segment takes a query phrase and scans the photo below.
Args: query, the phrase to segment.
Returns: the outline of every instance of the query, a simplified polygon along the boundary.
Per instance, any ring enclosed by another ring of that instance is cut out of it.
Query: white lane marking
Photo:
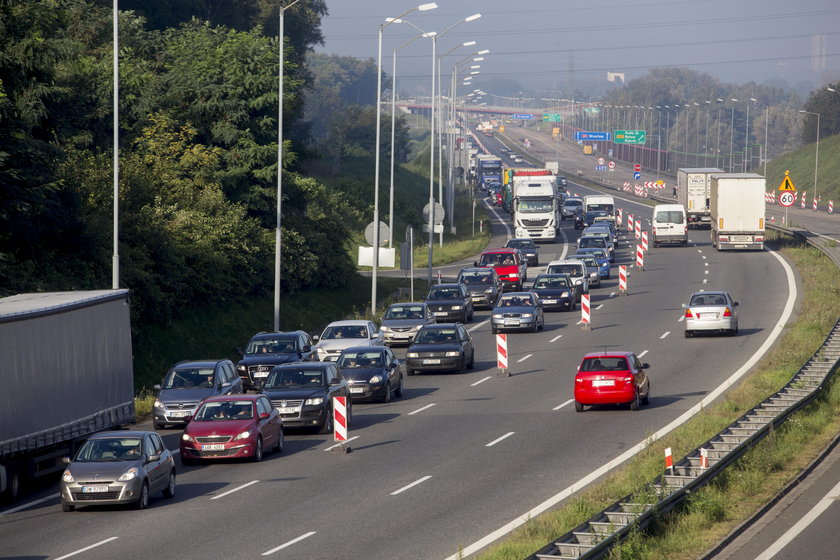
[[[576,323],[574,324],[579,325],[583,323],[583,322],[584,321],[580,320]]]
[[[571,403],[574,402],[574,399],[569,399],[563,403],[553,408],[552,410],[558,410],[563,407],[566,406]]]
[[[697,249],[698,254],[699,253],[702,253],[702,250],[701,249]]]
[[[704,270],[704,274],[707,275],[709,274],[709,271],[708,270]]]
[[[517,363],[520,363],[524,361],[533,356],[533,354],[528,354],[526,355],[518,360],[517,359]]]
[[[706,260],[707,257],[705,255],[701,257],[703,260]]]
[[[219,499],[226,496],[243,489],[259,482],[258,480],[254,480],[249,482],[218,495],[211,498],[213,500]]]
[[[703,265],[704,263],[704,267],[708,267],[709,266],[708,262],[704,262]]]
[[[19,505],[19,506],[0,512],[0,517],[9,514],[17,512],[34,506],[43,502],[49,501],[55,499],[60,498],[60,494],[56,493],[34,501]]]
[[[678,322],[680,322],[684,321],[685,317],[685,315],[681,315],[678,320]]]
[[[472,387],[476,386],[492,378],[489,376],[487,376],[480,380],[475,382],[470,385]]]
[[[708,280],[707,279],[703,279],[703,283],[706,284]]]
[[[595,310],[599,310],[603,308],[604,306],[604,304],[599,304],[596,308],[595,306]]]
[[[637,356],[640,359],[646,355],[649,351],[650,350],[646,350],[642,352]]]
[[[262,553],[262,556],[267,556],[303,540],[310,537],[316,533],[316,531],[311,531],[275,548]]]
[[[509,432],[504,435],[496,439],[485,445],[485,447],[491,447],[509,437],[515,434],[515,432]]]
[[[117,539],[120,537],[111,537],[86,547],[70,553],[55,559],[56,560],[63,560],[82,553]]]
[[[840,491],[840,483],[838,483],[803,517],[798,521],[780,537],[769,547],[756,558],[756,560],[769,560],[775,556],[797,536],[832,505],[837,503]]]
[[[354,436],[347,439],[342,442],[339,442],[324,449],[324,451],[330,451],[334,449],[350,442],[354,440],[359,438],[361,436]]]
[[[475,542],[461,549],[454,555],[449,556],[444,560],[458,560],[475,553],[538,516],[622,464],[683,424],[712,403],[724,392],[738,382],[761,358],[769,350],[784,331],[786,324],[791,316],[798,293],[793,272],[789,265],[772,249],[766,249],[780,264],[784,269],[789,293],[780,317],[764,342],[749,359],[719,386],[712,391],[703,399],[667,425],[596,469],[586,476],[494,531]]]
[[[670,331],[666,331],[663,335],[660,336],[660,339],[664,339],[666,337],[670,334]]]
[[[408,415],[413,415],[429,408],[435,406],[436,403],[432,403],[428,405],[427,405],[416,410],[412,412],[408,413]]]
[[[609,295],[610,298],[614,297],[616,294],[616,292],[611,292]]]
[[[555,342],[564,336],[561,334],[560,334],[550,340],[551,343]]]
[[[468,329],[467,330],[468,332],[472,332],[482,326],[490,322],[491,319],[488,316],[488,318],[481,322],[476,324]]]
[[[509,238],[512,237],[510,226],[508,225],[507,221],[502,218],[497,212],[493,205],[485,198],[485,205],[492,213],[500,223],[505,227],[506,234]]]
[[[424,482],[432,477],[429,475],[427,475],[391,493],[391,495],[397,495],[415,486]]]

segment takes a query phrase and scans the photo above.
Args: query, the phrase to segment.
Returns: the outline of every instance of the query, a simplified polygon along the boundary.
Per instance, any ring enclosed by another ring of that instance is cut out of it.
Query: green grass
[[[789,170],[791,178],[798,192],[807,191],[807,202],[809,207],[813,200],[814,188],[814,174],[816,158],[816,143],[811,143],[796,151],[778,157],[767,163],[767,190],[778,188],[784,178],[785,170]],[[821,205],[826,207],[829,199],[840,205],[840,183],[837,179],[840,174],[840,158],[836,157],[840,150],[840,134],[820,139],[820,150],[817,191],[822,200]],[[763,173],[763,167],[755,168],[756,172]]]
[[[556,510],[531,520],[508,537],[477,556],[479,560],[510,560],[524,558],[627,494],[638,492],[661,472],[663,449],[671,446],[675,457],[682,457],[725,427],[756,404],[780,388],[817,349],[840,314],[840,286],[836,283],[837,269],[831,261],[814,248],[802,246],[792,238],[769,235],[769,243],[796,265],[803,283],[803,297],[797,318],[789,324],[784,336],[758,365],[752,375],[717,403],[661,440],[653,443],[623,468],[608,477],[604,482],[591,487],[574,496]],[[685,559],[696,558],[775,495],[815,457],[840,430],[840,383],[833,383],[819,400],[792,417],[785,425],[739,460],[712,484],[696,493],[678,510],[661,518],[644,532],[635,532],[610,554],[610,558],[635,559]]]

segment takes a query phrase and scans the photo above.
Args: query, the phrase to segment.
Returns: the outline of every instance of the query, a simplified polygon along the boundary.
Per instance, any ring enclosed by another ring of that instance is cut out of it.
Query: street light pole
[[[749,146],[749,130],[750,122],[749,118],[750,112],[750,101],[754,102],[758,101],[754,98],[749,98],[749,100],[747,103],[747,115],[745,137],[744,167],[744,173],[748,172],[747,171],[747,166]]]
[[[112,267],[112,289],[119,289],[119,230],[118,226],[119,220],[119,49],[118,0],[113,0],[112,11],[113,53],[113,168],[113,244]]]
[[[734,139],[734,104],[731,108],[731,123],[730,146],[730,152],[729,172],[731,173],[733,169],[733,161]],[[731,97],[731,101],[738,102],[738,99],[732,98]]]
[[[816,142],[816,155],[815,160],[814,183],[814,200],[818,203],[817,190],[817,185],[819,154],[820,128],[820,113],[803,110],[799,110],[800,113],[816,115],[817,119]]]

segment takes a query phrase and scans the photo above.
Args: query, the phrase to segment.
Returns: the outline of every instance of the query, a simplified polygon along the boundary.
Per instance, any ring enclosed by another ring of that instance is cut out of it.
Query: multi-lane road
[[[336,559],[449,558],[463,549],[468,553],[502,533],[499,529],[571,488],[688,411],[751,359],[777,327],[796,288],[781,259],[769,251],[752,253],[717,253],[709,244],[706,231],[690,232],[690,246],[650,250],[643,271],[630,268],[629,295],[618,295],[617,275],[592,292],[592,331],[579,328],[580,312],[547,313],[544,332],[509,335],[511,377],[496,376],[494,338],[490,333],[487,311],[478,312],[468,326],[476,345],[476,368],[465,374],[420,375],[406,378],[405,398],[388,403],[355,405],[350,454],[330,452],[331,438],[304,432],[288,434],[286,450],[259,463],[225,463],[179,469],[176,499],[155,498],[146,512],[97,507],[64,514],[52,487],[33,494],[15,508],[0,511],[0,556],[7,558],[75,558],[135,560],[153,555],[182,558],[332,558]],[[609,407],[576,413],[571,403],[575,368],[584,352],[603,349],[632,349],[651,364],[652,402],[638,412]],[[727,289],[740,301],[740,336],[683,338],[681,305],[693,290]],[[540,265],[569,253],[578,233],[564,221],[561,242],[540,246]],[[651,208],[632,200],[617,199],[624,212],[649,218]],[[507,214],[500,213],[493,223],[494,243],[504,244]],[[616,264],[632,265],[630,239],[619,246]],[[168,448],[177,450],[178,430],[164,432]],[[572,189],[586,194],[587,188],[573,185]]]

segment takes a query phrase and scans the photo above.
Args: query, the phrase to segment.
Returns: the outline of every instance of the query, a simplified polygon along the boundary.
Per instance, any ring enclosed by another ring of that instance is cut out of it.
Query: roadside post
[[[641,227],[641,220],[636,218],[635,223],[635,234],[634,236],[637,240],[641,238],[641,232],[642,234]]]
[[[669,447],[665,449],[665,467],[671,471],[671,476],[674,473],[673,468],[673,464],[672,449]]]
[[[497,366],[500,371],[496,376],[503,376],[510,377],[510,372],[508,368],[508,359],[507,334],[497,334],[496,337],[497,359]]]
[[[641,246],[643,251],[646,252],[648,251],[648,235],[646,231],[642,231],[641,234]]]
[[[347,397],[343,396],[335,396],[333,400],[332,415],[333,413],[334,441],[337,445],[333,446],[332,450],[347,453],[351,451],[348,441],[347,408]]]
[[[701,447],[700,452],[700,467],[704,469],[709,469],[708,453],[706,449]]]
[[[581,320],[582,324],[581,329],[584,330],[591,330],[590,300],[590,294],[581,294],[581,312],[582,316]]]
[[[619,265],[619,293],[621,294],[628,295],[627,286],[627,269],[626,265]]]
[[[619,228],[622,224],[623,212],[621,208],[617,208],[617,217],[616,224]]]
[[[644,271],[644,252],[641,246],[642,245],[638,245],[636,249],[636,267],[640,270]]]
[[[627,231],[632,233],[634,225],[633,223],[634,221],[633,216],[632,214],[628,214],[627,227]]]

